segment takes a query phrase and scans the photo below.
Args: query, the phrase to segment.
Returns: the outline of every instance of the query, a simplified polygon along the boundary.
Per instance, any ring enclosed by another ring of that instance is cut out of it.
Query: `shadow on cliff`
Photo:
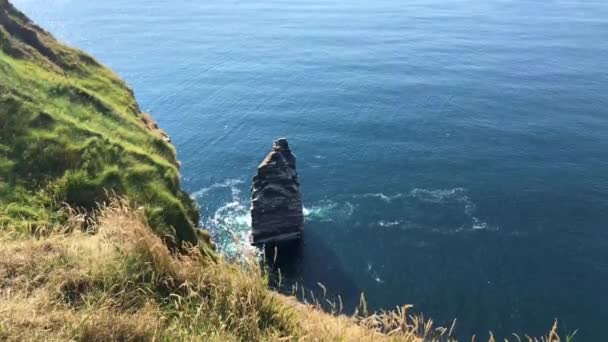
[[[309,303],[314,303],[316,299],[325,310],[333,310],[332,306],[325,300],[336,303],[336,310],[339,306],[338,294],[340,295],[344,312],[352,313],[358,305],[358,301],[361,291],[352,277],[344,268],[339,258],[322,235],[311,229],[306,229],[303,236],[303,241],[286,243],[276,246],[265,246],[265,259],[270,271],[270,286],[283,293],[296,296],[299,300]]]

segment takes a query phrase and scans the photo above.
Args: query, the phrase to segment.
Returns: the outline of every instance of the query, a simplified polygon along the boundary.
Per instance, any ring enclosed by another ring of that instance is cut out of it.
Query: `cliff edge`
[[[6,0],[0,0],[0,227],[9,225],[19,230],[37,231],[65,221],[60,209],[66,205],[87,212],[113,194],[125,196],[145,209],[147,219],[158,234],[178,244],[185,242],[196,244],[198,240],[196,228],[199,219],[196,205],[181,188],[178,162],[175,151],[166,133],[161,130],[151,116],[141,111],[130,88],[114,73],[83,52],[61,44],[48,33],[33,23]]]

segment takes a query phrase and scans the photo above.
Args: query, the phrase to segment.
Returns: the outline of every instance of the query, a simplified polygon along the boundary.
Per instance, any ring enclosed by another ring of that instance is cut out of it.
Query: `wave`
[[[391,203],[392,201],[403,197],[404,195],[400,193],[393,195],[386,195],[383,193],[365,193],[367,194],[355,195],[352,197],[359,198],[377,198],[383,200],[384,202]]]
[[[367,271],[370,276],[376,283],[380,284],[384,283],[384,281],[381,277],[379,273],[376,268],[377,267],[374,267],[373,263],[369,262],[367,264]]]
[[[206,207],[212,214],[203,215],[201,221],[201,225],[209,230],[220,251],[230,258],[237,258],[255,253],[255,248],[250,245],[251,235],[251,218],[249,210],[249,201],[243,198],[240,186],[244,185],[244,181],[237,179],[228,179],[228,180],[210,185],[195,192],[191,196],[196,200],[200,200],[204,197],[214,195],[218,197],[224,198],[228,196],[229,200],[216,207],[209,207],[209,203],[205,203]]]
[[[323,200],[309,207],[304,207],[304,216],[306,221],[312,221],[331,222],[337,220],[344,220],[349,218],[355,213],[355,206],[349,202],[344,202],[342,203],[330,200]]]
[[[240,194],[240,190],[236,186],[244,183],[244,181],[237,179],[229,179],[222,182],[213,184],[208,187],[203,188],[192,193],[191,197],[196,200],[201,198],[211,191],[218,189],[228,188],[232,191],[236,191],[237,193],[236,195]]]
[[[389,221],[379,220],[377,224],[382,227],[391,227],[398,226],[402,224],[402,221],[397,220],[393,221]]]
[[[480,219],[475,215],[477,208],[476,204],[471,200],[467,194],[467,190],[463,188],[457,187],[459,188],[432,190],[416,188],[410,192],[410,196],[424,202],[440,204],[444,204],[452,202],[462,203],[464,206],[464,214],[471,219],[472,222],[470,228],[473,230],[498,230],[498,227],[490,227],[488,223]]]
[[[370,212],[379,213],[380,217],[374,222],[376,226],[384,228],[425,229],[430,231],[448,233],[476,230],[498,230],[497,226],[493,227],[476,215],[477,206],[469,196],[467,189],[460,187],[448,189],[432,189],[416,188],[407,193],[386,194],[381,192],[377,193],[351,194],[354,204],[349,200],[344,201],[332,200],[324,200],[303,209],[307,221],[328,222],[343,222],[351,218],[359,218],[364,215],[368,216]],[[436,223],[428,222],[424,218],[439,216],[438,213],[443,213],[447,215],[452,215],[454,225],[449,228],[449,222],[444,222],[438,227]],[[363,199],[368,199],[373,201],[360,201]],[[374,204],[373,200],[379,200]],[[364,210],[357,214],[358,210]]]
[[[385,192],[357,194],[318,201],[304,206],[304,219],[309,226],[315,222],[330,222],[360,226],[377,227],[383,229],[422,230],[444,234],[456,233],[466,231],[499,230],[478,217],[476,205],[468,194],[467,189],[460,187],[448,189],[430,189],[416,188],[407,193],[386,194]],[[201,225],[209,229],[220,250],[228,256],[236,256],[251,252],[255,249],[249,244],[251,231],[250,198],[243,193],[245,181],[238,179],[229,179],[195,191],[191,196],[198,201],[206,211],[202,214]]]
[[[465,202],[470,202],[466,194],[466,190],[464,188],[442,189],[436,190],[432,190],[416,188],[410,192],[410,196],[425,202],[438,203],[444,203],[449,200],[455,200]]]

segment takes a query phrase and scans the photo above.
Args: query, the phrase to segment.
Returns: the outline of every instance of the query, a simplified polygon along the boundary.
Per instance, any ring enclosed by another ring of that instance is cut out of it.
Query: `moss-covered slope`
[[[0,226],[21,227],[18,229],[36,229],[59,223],[62,219],[57,210],[65,203],[73,207],[89,209],[107,197],[107,190],[126,196],[132,201],[146,208],[147,217],[155,231],[162,235],[173,235],[175,229],[177,241],[197,242],[195,227],[199,213],[190,198],[181,190],[178,165],[175,152],[167,137],[147,114],[142,113],[130,89],[119,77],[85,53],[61,44],[17,10],[6,0],[0,0]]]

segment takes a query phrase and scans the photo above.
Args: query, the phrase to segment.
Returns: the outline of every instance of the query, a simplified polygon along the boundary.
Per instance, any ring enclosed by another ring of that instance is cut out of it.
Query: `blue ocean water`
[[[359,292],[365,292],[370,306],[377,309],[410,303],[439,323],[449,325],[455,316],[461,337],[476,332],[480,338],[491,329],[501,337],[512,332],[534,334],[546,333],[556,317],[565,331],[577,330],[580,341],[608,341],[608,302],[608,128],[608,2],[595,0],[364,0],[158,1],[12,0],[21,9],[59,38],[91,53],[120,74],[133,87],[140,102],[171,135],[181,158],[184,185],[200,203],[204,222],[226,253],[236,253],[247,244],[250,177],[276,137],[287,136],[297,156],[306,209],[306,240],[301,259],[290,276],[311,287],[319,281],[350,303],[358,302]]]

